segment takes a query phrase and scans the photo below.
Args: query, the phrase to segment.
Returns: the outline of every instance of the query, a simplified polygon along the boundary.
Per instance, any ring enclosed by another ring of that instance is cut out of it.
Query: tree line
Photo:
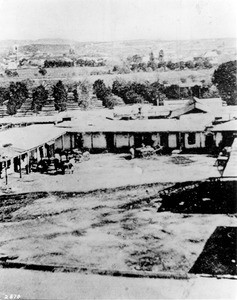
[[[144,62],[142,56],[136,54],[132,56],[129,56],[125,62],[123,62],[122,66],[116,65],[114,66],[112,71],[121,74],[133,72],[140,72],[138,71],[147,72],[154,71],[162,69],[165,70],[170,70],[201,69],[209,69],[213,67],[212,63],[206,58],[198,57],[193,59],[193,60],[173,62],[171,60],[167,61],[164,60],[164,55],[159,54],[159,58],[157,62],[152,51],[149,56],[148,62]]]
[[[103,80],[99,80],[95,81],[93,85],[93,89],[98,99],[102,100],[105,107],[111,108],[122,103],[127,104],[146,103],[150,103],[154,105],[161,105],[165,99],[189,99],[194,96],[198,98],[212,98],[219,97],[219,94],[216,88],[212,85],[197,85],[190,87],[181,87],[178,85],[173,84],[173,85],[166,86],[158,82],[150,83],[151,82],[140,83],[131,81],[127,82],[121,79],[117,79],[113,82],[112,87],[106,86]]]
[[[98,60],[98,61],[91,59],[92,60],[86,59],[75,59],[71,61],[60,59],[53,59],[51,60],[45,60],[44,63],[44,68],[48,68],[67,67],[71,67],[76,66],[83,67],[87,66],[92,67],[96,67],[105,66],[105,61],[103,60]]]
[[[68,95],[71,94],[70,100],[76,102],[80,107],[85,108],[88,106],[89,101],[89,93],[91,88],[89,82],[85,81],[64,85],[62,81],[59,81],[55,84],[49,87],[45,87],[45,86],[41,84],[31,89],[32,99],[31,106],[31,110],[37,113],[37,112],[41,111],[43,106],[48,102],[51,93],[53,100],[56,111],[62,111],[66,110],[66,104],[69,99]],[[30,94],[29,88],[26,82],[22,81],[23,82],[11,82],[8,87],[0,87],[0,104],[6,104],[7,108],[7,112],[9,115],[13,115],[17,113],[17,110],[21,108],[22,104],[29,98]]]
[[[237,83],[236,76],[237,72],[236,61],[231,61],[222,64],[215,70],[212,79],[212,84],[207,85],[203,82],[202,86],[196,85],[189,87],[181,87],[177,85],[173,85],[167,86],[158,82],[158,81],[151,83],[147,81],[143,83],[127,81],[120,79],[114,80],[111,87],[105,85],[104,81],[100,79],[95,81],[93,85],[93,90],[98,99],[102,100],[105,107],[113,108],[116,105],[125,104],[142,103],[161,104],[166,99],[187,99],[194,96],[198,98],[212,98],[221,96],[224,101],[229,105],[237,105]],[[49,98],[50,93],[53,98],[55,109],[59,111],[65,111],[68,99],[68,93],[71,93],[71,100],[77,102],[79,106],[84,108],[88,107],[92,86],[86,79],[85,81],[72,83],[65,85],[60,81],[49,87],[42,85],[37,86],[32,89],[32,105],[31,109],[36,112],[40,111],[47,102]],[[7,104],[7,113],[13,116],[26,100],[29,96],[29,88],[27,82],[22,81],[20,82],[11,82],[8,87],[0,87],[0,104]]]
[[[93,89],[98,99],[102,100],[105,107],[112,107],[121,103],[129,104],[142,103],[162,104],[164,99],[188,99],[192,97],[203,98],[215,98],[221,96],[224,101],[226,101],[227,105],[237,105],[236,60],[221,64],[214,72],[211,84],[206,84],[202,81],[202,85],[196,85],[189,87],[181,87],[178,85],[173,85],[167,86],[158,82],[151,83],[147,82],[143,83],[133,82],[127,82],[121,79],[117,79],[113,82],[112,87],[105,85],[104,81],[100,79],[95,81],[93,85]]]

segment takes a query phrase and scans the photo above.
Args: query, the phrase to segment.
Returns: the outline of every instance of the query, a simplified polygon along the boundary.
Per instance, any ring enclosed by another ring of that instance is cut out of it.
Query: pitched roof
[[[201,103],[198,102],[194,100],[190,100],[186,105],[180,108],[178,108],[172,111],[170,118],[175,118],[180,117],[180,116],[185,114],[190,113],[194,110],[198,110],[204,113],[210,112],[209,111],[210,109],[206,106]]]

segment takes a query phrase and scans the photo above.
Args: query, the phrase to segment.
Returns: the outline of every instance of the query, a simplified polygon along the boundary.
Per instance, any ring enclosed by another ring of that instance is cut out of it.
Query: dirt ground
[[[237,226],[236,217],[232,215],[190,214],[177,214],[166,211],[161,213],[156,213],[161,201],[156,193],[164,188],[172,185],[172,182],[204,179],[210,176],[218,176],[217,171],[213,166],[215,159],[204,155],[190,155],[180,160],[167,156],[158,156],[152,159],[143,159],[125,160],[122,155],[103,154],[92,155],[90,160],[78,164],[74,174],[58,175],[54,176],[37,174],[24,175],[22,179],[14,177],[8,178],[13,192],[48,191],[48,195],[38,199],[28,198],[22,202],[20,198],[4,203],[2,210],[0,228],[1,233],[0,242],[0,254],[18,256],[17,261],[29,263],[61,265],[73,266],[79,268],[144,272],[158,272],[165,271],[181,273],[188,272],[200,254],[206,242],[217,226]],[[68,195],[64,193],[49,193],[56,190],[75,192]],[[75,193],[96,189],[97,191],[85,193]]]
[[[162,183],[167,182],[180,182],[192,180],[202,180],[211,177],[216,177],[220,176],[217,168],[213,166],[215,162],[215,158],[207,155],[188,155],[175,157],[171,156],[155,156],[148,159],[140,159],[126,160],[123,153],[119,155],[107,153],[103,154],[91,155],[90,160],[80,163],[76,165],[74,174],[56,175],[57,176],[35,173],[29,175],[23,174],[22,178],[19,178],[19,174],[9,175],[8,186],[6,187],[4,178],[0,180],[1,190],[5,192],[7,188],[11,192],[51,191],[84,191],[107,188],[114,188],[119,186],[136,185],[158,182]]]

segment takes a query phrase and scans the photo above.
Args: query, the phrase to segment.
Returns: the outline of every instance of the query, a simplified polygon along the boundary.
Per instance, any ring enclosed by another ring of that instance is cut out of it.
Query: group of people
[[[70,172],[71,173],[75,172],[74,171],[75,160],[73,156],[71,155],[67,157],[64,153],[60,156],[60,154],[55,152],[54,161],[55,170],[61,169],[64,175],[67,168]]]
[[[68,169],[70,173],[73,173],[74,171],[75,160],[73,156],[72,155],[68,156],[64,153],[63,153],[60,155],[59,153],[55,153],[55,154],[53,157],[49,158],[43,158],[38,162],[37,166],[37,170],[43,173],[48,172],[53,166],[53,168],[57,173],[59,169],[62,173],[63,174],[65,174],[65,171]]]

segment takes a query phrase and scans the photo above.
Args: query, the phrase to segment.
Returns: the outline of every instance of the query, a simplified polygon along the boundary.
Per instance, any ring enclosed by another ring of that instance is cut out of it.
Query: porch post
[[[8,180],[7,167],[7,162],[4,163],[6,163],[5,168],[5,180],[7,186],[8,184]]]
[[[21,155],[19,156],[19,160],[20,164],[19,162],[19,168],[20,178],[22,178],[22,174],[21,161]]]

